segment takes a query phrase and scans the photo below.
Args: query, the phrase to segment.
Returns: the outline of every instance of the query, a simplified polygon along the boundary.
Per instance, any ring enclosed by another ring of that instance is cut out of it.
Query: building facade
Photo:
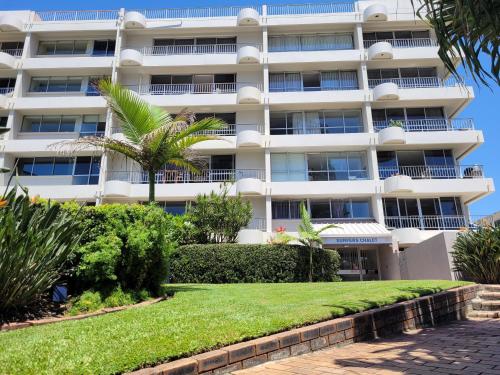
[[[147,175],[133,162],[119,156],[102,155],[100,150],[85,150],[68,158],[63,141],[90,135],[124,138],[121,130],[91,83],[105,76],[133,90],[153,104],[174,114],[187,107],[202,117],[215,116],[226,121],[229,127],[217,132],[220,139],[203,142],[195,147],[206,159],[208,168],[197,175],[169,166],[155,176],[157,198],[168,212],[179,213],[198,194],[228,187],[231,194],[239,193],[253,204],[253,217],[249,226],[240,233],[240,242],[266,242],[280,226],[293,234],[297,229],[300,202],[305,202],[317,226],[336,222],[337,227],[324,232],[325,246],[341,250],[343,277],[350,280],[401,279],[400,252],[445,231],[455,231],[469,225],[468,205],[494,191],[493,181],[485,176],[481,165],[463,166],[460,161],[483,142],[483,133],[475,127],[473,120],[460,118],[460,113],[474,97],[472,89],[450,78],[439,58],[433,30],[415,16],[410,0],[359,1],[342,3],[182,9],[67,11],[36,12],[26,11],[0,12],[0,126],[10,128],[1,141],[0,166],[18,169],[18,182],[29,188],[30,194],[61,201],[72,200],[94,204],[114,202],[140,202],[148,199]],[[5,187],[8,177],[3,175],[0,181]]]

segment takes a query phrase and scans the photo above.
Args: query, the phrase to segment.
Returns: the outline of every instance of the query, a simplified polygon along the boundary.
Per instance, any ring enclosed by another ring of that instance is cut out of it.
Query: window
[[[75,130],[76,124],[79,118],[78,116],[24,116],[21,128],[21,132],[74,132]]]
[[[269,73],[269,91],[274,92],[313,91],[328,90],[349,90],[358,89],[357,71],[324,71],[322,72],[297,72],[275,73]]]
[[[236,74],[200,74],[198,75],[155,75],[151,76],[151,87],[150,92],[153,94],[171,94],[194,93],[234,92],[236,89]]]
[[[420,150],[416,151],[381,151],[377,152],[380,178],[384,179],[397,174],[407,175],[413,178],[421,179],[438,178],[456,178],[457,174],[455,159],[451,150]]]
[[[307,181],[307,167],[305,155],[302,153],[275,153],[271,155],[271,175],[272,181]]]
[[[429,30],[419,30],[417,31],[406,30],[402,31],[374,32],[367,33],[363,33],[363,37],[365,48],[369,47],[373,44],[379,41],[389,41],[393,46],[398,47],[422,47],[431,46],[430,34]]]
[[[300,219],[300,203],[303,201],[297,200],[287,200],[283,201],[272,201],[272,219]],[[305,203],[307,208],[307,202],[304,201]]]
[[[21,56],[24,46],[24,42],[0,42],[0,52],[4,52],[14,56]]]
[[[16,78],[0,78],[0,94],[4,94],[9,92],[13,90],[15,86],[16,82]]]
[[[236,53],[236,49],[237,37],[202,37],[200,38],[174,39],[155,39],[153,42],[153,54],[182,54],[205,53]]]
[[[180,202],[161,202],[160,204],[163,208],[165,212],[174,216],[184,215],[186,211],[187,206],[187,202],[183,201],[178,201]]]
[[[367,219],[372,218],[370,200],[348,200],[317,200],[319,201],[312,200],[310,201],[311,213],[311,219]]]
[[[361,116],[361,111],[357,110],[352,111],[296,112],[283,113],[277,112],[271,112],[270,117],[270,121],[271,135],[290,134],[322,134],[345,133],[356,133],[364,131]]]
[[[319,34],[289,35],[269,36],[269,52],[298,51],[309,51],[332,50],[354,49],[353,37],[351,33],[342,34]]]
[[[380,83],[379,80],[385,80],[390,81],[393,79],[404,79],[397,83],[401,87],[415,87],[416,84],[432,87],[440,85],[439,84],[436,67],[424,67],[420,68],[410,68],[388,69],[372,69],[368,70],[368,79],[372,81],[368,83],[371,89],[372,88]],[[414,80],[417,78],[422,78],[419,80]]]
[[[84,115],[82,121],[80,132],[80,136],[100,136],[104,135],[106,123],[102,118],[101,120],[100,115]]]
[[[196,115],[196,119],[197,121],[208,118],[215,118],[219,119],[223,121],[228,125],[232,125],[236,124],[236,113],[232,112],[234,113],[197,113]]]
[[[70,40],[68,41],[40,41],[38,48],[38,55],[82,55],[87,54],[87,47],[90,41],[84,40]]]
[[[115,40],[95,40],[93,44],[93,48],[92,55],[95,56],[113,56],[115,52]]]
[[[7,125],[8,117],[0,117],[0,128],[5,128]]]
[[[363,152],[338,152],[334,153],[307,154],[309,181],[324,181],[347,180],[364,179],[368,178],[367,169],[366,154]]]
[[[49,92],[80,92],[82,85],[83,77],[34,77],[31,82],[30,91],[38,93]]]
[[[77,185],[98,184],[100,161],[100,157],[78,157],[74,158],[64,157],[37,157],[35,158],[22,158],[18,159],[17,166],[18,173],[22,176],[74,176],[72,184]]]

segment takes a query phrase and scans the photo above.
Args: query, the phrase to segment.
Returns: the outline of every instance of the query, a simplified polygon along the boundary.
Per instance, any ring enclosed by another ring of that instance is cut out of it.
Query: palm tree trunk
[[[311,247],[309,247],[309,282],[312,282],[313,280],[313,248]]]
[[[149,203],[153,203],[155,200],[155,172],[151,170],[148,171],[149,192]]]

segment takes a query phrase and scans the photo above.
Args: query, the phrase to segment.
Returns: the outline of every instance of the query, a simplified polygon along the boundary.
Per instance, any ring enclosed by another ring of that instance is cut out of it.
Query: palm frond
[[[462,79],[457,70],[456,61],[459,60],[472,75],[473,79],[488,86],[488,77],[500,86],[500,2],[496,0],[422,0],[417,2],[412,0],[413,6],[418,5],[417,14],[421,19],[426,20],[435,31],[439,49],[438,53],[448,71],[458,79]],[[490,62],[483,63],[480,58],[483,54]]]

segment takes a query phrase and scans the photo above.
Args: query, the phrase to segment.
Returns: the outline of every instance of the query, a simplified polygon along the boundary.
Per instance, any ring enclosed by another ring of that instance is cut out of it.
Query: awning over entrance
[[[384,225],[374,222],[356,223],[335,223],[336,227],[328,229],[321,233],[323,239],[325,244],[352,245],[388,244],[392,243],[392,237],[391,232],[386,229]],[[328,224],[313,224],[314,228],[318,230]]]

